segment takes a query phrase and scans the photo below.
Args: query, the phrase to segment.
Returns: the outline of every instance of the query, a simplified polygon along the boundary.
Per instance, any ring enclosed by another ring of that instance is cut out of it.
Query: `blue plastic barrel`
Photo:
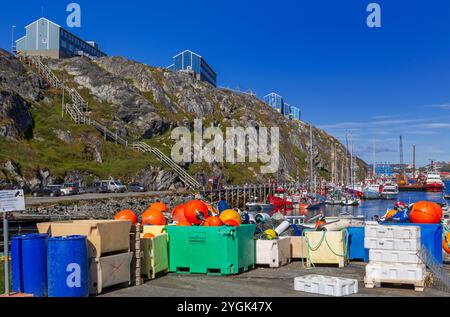
[[[65,237],[57,237],[48,239],[48,297],[89,297],[89,286],[88,255],[87,238],[84,236],[69,236]]]
[[[24,235],[16,236],[11,239],[11,247],[12,277],[13,291],[19,293],[24,293],[32,295],[35,297],[47,297],[47,244],[48,236],[45,234],[31,234],[29,235]]]
[[[360,260],[365,262],[369,262],[369,250],[365,248],[365,227],[351,227],[347,229],[349,238],[348,242],[349,260],[353,261],[356,260]]]
[[[425,224],[403,223],[385,223],[385,225],[411,226],[417,226],[421,228],[421,244],[428,249],[435,258],[438,263],[443,263],[443,247],[442,243],[443,227],[441,224]]]

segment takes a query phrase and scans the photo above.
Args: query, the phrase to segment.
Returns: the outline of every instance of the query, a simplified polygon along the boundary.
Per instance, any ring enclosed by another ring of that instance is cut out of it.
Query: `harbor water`
[[[308,212],[307,218],[313,217],[319,214],[323,214],[327,216],[337,216],[342,213],[347,213],[356,216],[364,216],[368,220],[372,220],[374,216],[379,216],[381,217],[385,215],[387,211],[393,209],[397,200],[368,200],[362,200],[360,206],[325,206],[318,210]],[[399,192],[398,200],[407,204],[414,203],[420,201],[430,201],[439,203],[443,202],[444,193],[418,192]],[[450,181],[445,181],[446,193],[450,195]]]

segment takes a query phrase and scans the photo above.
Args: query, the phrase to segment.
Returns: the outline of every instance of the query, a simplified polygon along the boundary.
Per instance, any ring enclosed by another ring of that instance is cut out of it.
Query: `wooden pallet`
[[[138,286],[142,285],[144,281],[141,276],[141,266],[142,256],[140,236],[142,231],[142,227],[139,223],[131,228],[130,239],[130,249],[133,253],[133,257],[131,263],[131,286]]]
[[[365,287],[369,289],[378,288],[382,287],[382,284],[403,285],[410,285],[414,286],[414,290],[417,292],[423,292],[426,286],[426,283],[429,278],[430,274],[427,274],[423,281],[412,281],[400,280],[378,279],[376,280],[368,278],[367,277],[364,279]]]
[[[193,271],[188,267],[177,267],[175,271],[168,271],[170,272],[182,275],[197,275],[218,276],[229,276],[241,274],[247,272],[256,268],[256,265],[250,265],[252,266],[247,266],[239,268],[240,269],[236,272],[231,274],[225,269],[226,270],[218,269],[206,269],[206,271],[205,272],[201,272]]]
[[[30,294],[18,293],[12,293],[8,296],[7,296],[4,294],[0,295],[0,298],[30,298],[34,297],[34,296]]]

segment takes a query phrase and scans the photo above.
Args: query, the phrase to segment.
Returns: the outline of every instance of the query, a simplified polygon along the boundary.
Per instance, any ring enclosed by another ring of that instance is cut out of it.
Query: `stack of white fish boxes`
[[[425,280],[427,275],[426,266],[418,257],[418,253],[421,248],[421,231],[420,227],[410,226],[383,226],[376,223],[367,222],[365,229],[365,248],[370,249],[369,258],[370,262],[366,267],[365,287],[368,288],[380,287],[382,283],[399,284],[407,284],[414,285],[416,291],[423,291],[425,286]]]

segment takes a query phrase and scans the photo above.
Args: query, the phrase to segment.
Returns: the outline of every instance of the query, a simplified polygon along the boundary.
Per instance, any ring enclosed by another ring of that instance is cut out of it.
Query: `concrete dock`
[[[294,262],[289,265],[278,269],[259,268],[237,276],[221,277],[198,275],[185,275],[169,274],[148,282],[143,285],[136,287],[106,290],[102,297],[222,297],[310,297],[314,295],[294,291],[294,278],[310,274],[316,274],[355,279],[359,280],[359,294],[355,295],[361,297],[450,297],[450,294],[432,287],[427,287],[424,292],[415,292],[413,286],[398,285],[372,289],[364,288],[365,263],[352,262],[348,267],[341,269],[334,267],[318,267],[311,269],[304,268],[301,262]],[[446,271],[450,274],[450,262],[446,262]]]

